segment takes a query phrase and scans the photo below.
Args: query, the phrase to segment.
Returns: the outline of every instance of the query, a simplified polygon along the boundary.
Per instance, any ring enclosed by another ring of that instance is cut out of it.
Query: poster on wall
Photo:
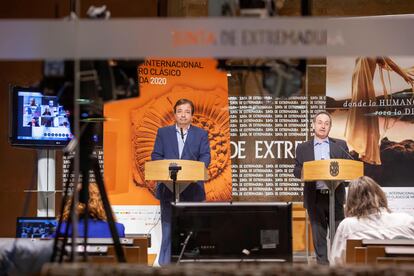
[[[305,96],[303,86],[305,77],[293,60],[265,59],[259,61],[247,60],[227,61],[227,68],[232,77],[229,77],[229,102],[230,124],[233,201],[258,202],[300,202],[303,198],[303,183],[293,175],[295,152],[297,145],[307,140],[310,127],[309,116],[320,110],[325,108],[324,90],[309,97]]]
[[[174,124],[173,106],[178,99],[186,98],[194,102],[195,108],[193,119],[193,124],[204,129],[208,132],[211,151],[211,163],[208,169],[209,179],[205,184],[207,201],[230,201],[231,195],[230,143],[227,91],[227,78],[226,73],[216,69],[216,61],[208,59],[147,59],[138,68],[140,96],[137,98],[105,104],[104,113],[108,120],[104,125],[105,179],[112,199],[121,203],[135,204],[140,202],[135,193],[137,188],[142,188],[149,193],[148,198],[153,199],[156,183],[144,179],[144,163],[150,160],[158,128]]]
[[[301,202],[303,195],[303,185],[299,179],[294,178],[293,174],[295,151],[298,144],[306,141],[309,128],[308,114],[314,112],[314,108],[319,109],[324,107],[325,101],[317,96],[311,98],[312,110],[307,107],[308,99],[304,96],[295,96],[287,98],[278,98],[271,96],[246,95],[248,96],[229,96],[230,110],[230,125],[232,161],[233,195],[233,201]]]
[[[414,58],[408,57],[391,57],[332,57],[327,59],[327,108],[332,114],[334,123],[331,132],[332,136],[345,139],[355,160],[363,161],[365,174],[376,180],[385,190],[393,208],[406,210],[406,202],[410,200],[414,189],[414,96],[413,92],[414,82]],[[414,206],[410,206],[409,212],[414,214]]]
[[[217,62],[212,59],[196,59],[152,58],[146,60],[138,66],[139,97],[105,104],[104,113],[107,120],[104,126],[104,174],[107,190],[118,219],[127,225],[126,233],[145,233],[149,231],[157,237],[152,237],[153,244],[157,244],[160,238],[159,201],[154,197],[157,182],[144,180],[144,163],[150,160],[158,128],[175,124],[173,108],[176,101],[182,98],[190,99],[196,105],[193,117],[193,124],[208,131],[211,153],[211,162],[208,168],[209,179],[205,184],[205,188],[207,201],[231,201],[231,177],[230,144],[227,80],[226,72],[216,69]],[[154,254],[158,251],[153,249]]]

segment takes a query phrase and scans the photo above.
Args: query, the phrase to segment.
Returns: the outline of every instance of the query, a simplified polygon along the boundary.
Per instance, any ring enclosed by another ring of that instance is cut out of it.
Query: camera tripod
[[[78,178],[75,174],[75,184],[70,209],[70,215],[63,233],[61,233],[63,212],[69,197],[69,182],[70,176],[66,181],[62,198],[60,215],[53,247],[51,262],[62,262],[68,239],[69,227],[72,226],[72,248],[70,257],[70,261],[75,261],[76,243],[78,223],[77,216],[73,216],[74,211],[76,215],[75,197],[77,192],[79,195],[79,202],[84,203],[85,207],[84,213],[82,217],[84,225],[83,242],[83,260],[87,262],[87,247],[89,208],[89,171],[92,169],[96,179],[96,184],[98,188],[113,241],[116,255],[118,262],[126,262],[125,256],[120,242],[119,235],[116,228],[114,218],[105,187],[103,177],[100,171],[99,162],[96,156],[93,156],[94,144],[93,140],[97,124],[89,122],[82,122],[80,140],[76,147],[79,147],[79,159],[80,161],[79,170],[82,175],[82,181],[79,193],[77,187]],[[70,161],[69,177],[74,170],[74,159]],[[99,120],[91,119],[95,122]],[[74,221],[72,217],[76,218]]]

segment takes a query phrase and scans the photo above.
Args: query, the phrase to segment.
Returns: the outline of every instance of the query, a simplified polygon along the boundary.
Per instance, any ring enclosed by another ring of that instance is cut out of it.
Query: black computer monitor
[[[53,217],[18,217],[16,223],[16,238],[52,238],[56,230],[57,224],[57,220]]]
[[[188,242],[180,261],[223,259],[224,260],[234,259],[239,260],[270,260],[292,262],[292,207],[291,203],[180,203],[173,205],[172,218],[172,260],[177,261],[183,248],[186,238]]]
[[[57,96],[46,96],[43,91],[35,88],[26,88],[15,86],[10,87],[10,108],[9,137],[10,143],[14,146],[39,147],[61,147],[67,145],[73,137],[70,126],[69,115],[65,107],[60,104]]]

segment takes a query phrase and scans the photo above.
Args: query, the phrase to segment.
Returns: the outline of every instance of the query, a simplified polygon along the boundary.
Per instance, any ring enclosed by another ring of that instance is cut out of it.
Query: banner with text
[[[207,130],[209,134],[212,160],[208,170],[210,179],[205,183],[207,201],[229,201],[231,197],[230,141],[227,93],[227,78],[226,73],[216,69],[216,61],[208,59],[147,59],[138,68],[140,96],[137,98],[105,104],[105,116],[110,119],[105,124],[104,152],[105,156],[105,178],[113,204],[153,204],[158,202],[154,197],[156,182],[144,180],[144,163],[150,159],[158,128],[174,124],[173,106],[178,99],[183,98],[191,99],[195,106],[193,124]]]
[[[413,192],[414,166],[414,96],[413,92],[414,80],[414,58],[382,57],[357,57],[337,58],[327,59],[327,108],[332,114],[334,123],[331,132],[333,136],[346,140],[354,159],[364,161],[365,175],[372,177],[382,186],[387,187],[387,194],[395,209],[401,209],[407,200],[401,200],[401,187],[404,187],[405,195]],[[414,208],[410,210],[414,215]]]

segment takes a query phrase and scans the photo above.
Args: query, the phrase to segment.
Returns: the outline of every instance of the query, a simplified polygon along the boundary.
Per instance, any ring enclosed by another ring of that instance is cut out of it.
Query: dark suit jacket
[[[202,129],[191,125],[188,132],[181,159],[190,160],[201,161],[205,163],[206,168],[209,166],[211,157],[208,137],[208,133]],[[177,140],[176,127],[174,124],[173,126],[169,126],[158,129],[153,151],[151,155],[152,160],[175,159],[179,159],[178,141]],[[197,182],[189,185],[181,194],[182,201],[204,201],[205,197],[204,182]],[[158,183],[156,191],[156,197],[160,200],[169,201],[173,201],[173,193],[162,183]]]
[[[297,146],[296,153],[294,172],[294,176],[297,178],[301,178],[303,163],[307,161],[311,161],[315,160],[314,153],[314,139],[309,140],[309,141],[302,143]],[[330,159],[350,159],[350,156],[346,153],[349,151],[346,143],[344,140],[329,138],[330,154]],[[316,204],[316,182],[305,182],[304,189],[304,206],[308,211],[312,212]],[[335,200],[337,203],[344,204],[345,196],[345,189],[344,184],[340,184],[337,188],[335,194]]]

